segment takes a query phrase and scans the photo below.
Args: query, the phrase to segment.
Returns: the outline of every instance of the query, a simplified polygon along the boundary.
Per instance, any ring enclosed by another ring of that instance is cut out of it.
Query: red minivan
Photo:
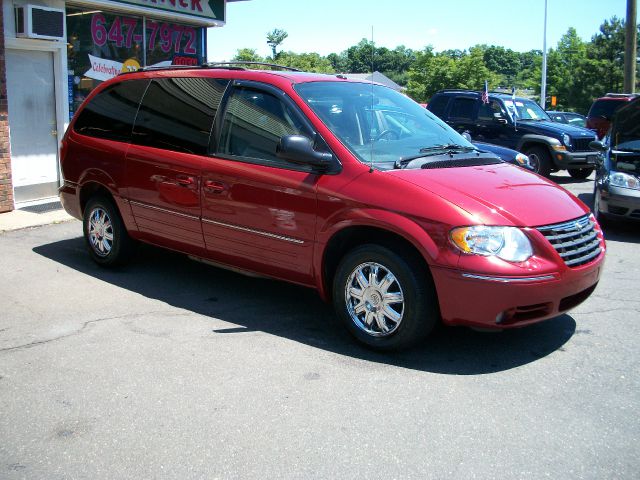
[[[89,252],[97,263],[108,267],[129,259],[137,241],[159,245],[225,268],[284,280],[316,289],[324,300],[332,302],[341,321],[360,342],[379,350],[403,349],[424,339],[437,322],[493,329],[517,327],[557,316],[581,303],[595,290],[606,254],[602,231],[587,207],[564,189],[542,177],[479,150],[427,110],[400,93],[380,85],[349,80],[343,76],[284,71],[249,70],[207,65],[197,68],[152,69],[118,76],[95,89],[75,115],[62,141],[61,160],[64,182],[59,194],[67,212],[82,220]]]

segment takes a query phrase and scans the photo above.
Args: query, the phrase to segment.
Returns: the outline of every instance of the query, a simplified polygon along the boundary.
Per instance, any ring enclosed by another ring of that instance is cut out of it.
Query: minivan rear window
[[[132,143],[192,154],[207,154],[210,134],[215,116],[229,80],[187,77],[181,78],[154,79],[145,93],[138,113],[133,131]]]
[[[140,101],[149,82],[145,79],[124,81],[111,86],[100,92],[82,109],[74,125],[74,130],[78,133],[94,137],[126,142],[130,141],[133,126]]]

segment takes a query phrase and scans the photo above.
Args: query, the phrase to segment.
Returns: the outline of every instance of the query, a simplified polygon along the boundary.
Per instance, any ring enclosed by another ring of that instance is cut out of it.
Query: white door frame
[[[67,58],[67,44],[63,41],[52,41],[5,37],[5,49],[11,49],[33,51],[44,51],[53,53],[55,102],[56,114],[56,129],[57,133],[56,140],[58,147],[57,160],[58,180],[61,186],[63,181],[60,167],[59,148],[62,138],[69,122],[68,85],[67,77],[68,73]],[[9,125],[11,125],[11,118],[9,115]]]

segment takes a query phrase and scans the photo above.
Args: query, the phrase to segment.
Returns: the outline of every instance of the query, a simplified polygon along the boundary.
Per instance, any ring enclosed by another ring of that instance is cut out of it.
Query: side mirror
[[[305,165],[309,165],[319,170],[324,171],[330,168],[334,161],[334,156],[330,153],[314,151],[312,140],[305,136],[299,135],[286,135],[281,138],[276,148],[276,153],[277,157],[296,164]]]
[[[589,148],[596,151],[603,153],[607,150],[607,145],[605,144],[601,141],[591,141],[589,144]]]
[[[507,121],[502,114],[503,113],[497,112],[496,112],[493,114],[494,120],[495,121],[501,124],[507,124]]]
[[[467,140],[467,141],[472,142],[472,138],[469,132],[465,130],[461,135]]]

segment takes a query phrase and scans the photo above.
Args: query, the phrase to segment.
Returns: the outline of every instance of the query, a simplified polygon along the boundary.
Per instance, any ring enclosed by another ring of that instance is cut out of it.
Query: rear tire
[[[582,180],[588,178],[594,170],[593,168],[580,168],[576,169],[572,169],[568,170],[570,176],[575,179],[579,179]]]
[[[88,201],[83,214],[83,230],[86,243],[92,259],[101,266],[110,267],[126,263],[130,258],[133,252],[135,244],[127,232],[117,208],[111,200],[104,196],[95,196]]]
[[[338,266],[333,283],[333,304],[339,318],[350,333],[360,342],[368,347],[383,351],[406,349],[423,341],[435,326],[439,318],[437,298],[431,276],[423,260],[415,255],[395,252],[385,247],[373,244],[367,244],[356,248],[346,254]]]
[[[529,157],[531,165],[533,166],[535,172],[545,177],[548,177],[551,171],[552,164],[552,160],[550,155],[546,148],[542,146],[535,146],[526,150],[524,153]]]

